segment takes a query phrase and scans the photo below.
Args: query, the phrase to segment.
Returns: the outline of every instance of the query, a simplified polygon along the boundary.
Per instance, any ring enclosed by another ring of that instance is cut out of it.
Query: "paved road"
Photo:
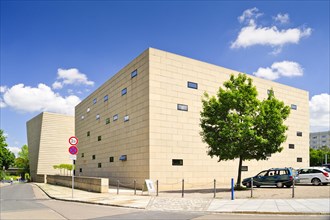
[[[220,214],[213,214],[201,212],[178,212],[156,211],[122,208],[69,202],[59,201],[50,199],[36,186],[28,184],[15,184],[0,188],[1,192],[1,211],[0,220],[13,219],[41,219],[45,220],[52,219],[92,219],[96,220],[115,219],[147,219],[176,219],[180,220],[187,219],[201,220],[230,219],[262,219],[287,220],[309,219],[313,220],[320,219],[328,219],[328,216],[301,216],[265,215],[254,215]]]

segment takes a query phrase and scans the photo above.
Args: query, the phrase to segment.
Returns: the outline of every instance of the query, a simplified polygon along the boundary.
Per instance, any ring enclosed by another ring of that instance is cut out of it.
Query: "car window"
[[[308,169],[301,169],[299,172],[299,174],[305,174],[309,173]]]
[[[257,176],[266,176],[266,175],[268,171],[264,171],[260,172]]]
[[[321,170],[313,169],[312,168],[311,173],[322,173],[322,171]]]
[[[330,172],[330,169],[329,168],[325,168],[323,169],[327,172]]]
[[[286,175],[287,174],[287,170],[279,170],[279,175]]]
[[[272,170],[268,172],[267,176],[274,176],[275,175],[275,171],[273,170]]]

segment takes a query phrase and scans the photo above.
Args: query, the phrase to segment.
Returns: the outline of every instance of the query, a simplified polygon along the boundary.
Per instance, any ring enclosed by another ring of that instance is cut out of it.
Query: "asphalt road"
[[[1,220],[12,219],[40,219],[44,220],[53,219],[91,219],[95,220],[116,219],[143,219],[147,220],[152,219],[176,219],[181,220],[185,219],[204,220],[227,219],[260,219],[289,220],[308,219],[312,220],[321,219],[328,219],[328,216],[295,216],[291,215],[287,216],[281,215],[249,215],[227,214],[223,214],[196,212],[171,212],[153,211],[105,206],[60,201],[49,199],[40,189],[33,185],[27,184],[14,184],[0,188],[1,192],[1,207],[0,218]]]

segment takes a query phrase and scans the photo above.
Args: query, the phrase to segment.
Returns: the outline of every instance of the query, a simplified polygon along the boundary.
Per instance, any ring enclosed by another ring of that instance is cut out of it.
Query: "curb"
[[[325,216],[330,215],[330,213],[314,212],[276,212],[258,211],[207,211],[211,213],[216,213],[233,214],[251,214],[268,215],[299,215],[304,216],[308,215],[308,216],[312,215],[321,216]]]

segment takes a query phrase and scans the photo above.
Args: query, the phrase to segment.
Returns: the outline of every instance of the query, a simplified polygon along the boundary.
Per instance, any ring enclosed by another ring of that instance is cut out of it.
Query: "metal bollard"
[[[253,198],[253,178],[251,178],[251,198]]]
[[[216,179],[214,179],[214,196],[212,197],[216,198]]]
[[[294,195],[295,191],[294,193],[295,184],[295,180],[293,178],[292,191],[292,198],[294,198],[295,194]]]
[[[182,179],[182,199],[184,196],[184,179]]]
[[[234,200],[234,178],[232,178],[231,181],[231,200]]]
[[[117,196],[119,193],[119,180],[117,180]]]
[[[134,195],[136,195],[136,180],[134,180]]]
[[[156,196],[158,196],[159,184],[158,179],[156,182],[156,188],[157,186],[156,192]]]

